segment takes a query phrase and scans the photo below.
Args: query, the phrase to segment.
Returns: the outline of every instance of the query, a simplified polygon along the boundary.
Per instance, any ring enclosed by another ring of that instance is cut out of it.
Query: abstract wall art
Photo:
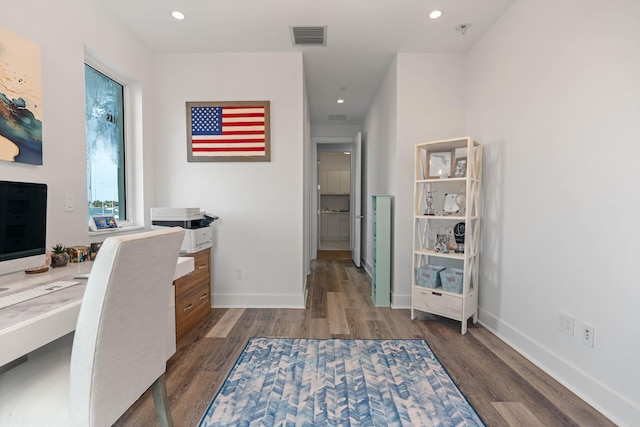
[[[42,165],[42,101],[41,78],[41,59],[40,48],[31,42],[4,28],[0,28],[0,160],[38,165]]]

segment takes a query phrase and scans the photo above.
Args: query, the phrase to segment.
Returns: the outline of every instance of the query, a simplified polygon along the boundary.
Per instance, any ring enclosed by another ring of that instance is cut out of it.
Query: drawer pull
[[[438,296],[442,296],[442,293],[436,292],[432,292],[432,295]]]
[[[204,265],[200,265],[202,266],[198,266],[198,270],[201,270],[206,268],[208,266]]]
[[[186,312],[193,308],[193,304],[189,304],[187,307],[183,308],[183,312]]]
[[[203,294],[203,295],[199,297],[199,300],[202,300],[207,298],[208,297],[208,293],[207,293]]]

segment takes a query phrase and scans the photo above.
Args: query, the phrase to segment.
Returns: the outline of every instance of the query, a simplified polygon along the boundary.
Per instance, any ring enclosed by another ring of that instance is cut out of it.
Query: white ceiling
[[[303,52],[304,64],[312,125],[361,125],[392,59],[397,52],[467,52],[515,0],[98,0],[147,45],[154,52]],[[290,26],[321,26],[327,25],[327,46],[293,46]],[[434,9],[443,10],[443,16],[434,22],[426,16]],[[171,17],[171,11],[178,9],[187,16],[182,22]],[[454,29],[461,24],[470,24],[465,35]],[[329,120],[329,115],[347,115],[346,120]],[[337,104],[337,98],[345,98],[345,104]]]

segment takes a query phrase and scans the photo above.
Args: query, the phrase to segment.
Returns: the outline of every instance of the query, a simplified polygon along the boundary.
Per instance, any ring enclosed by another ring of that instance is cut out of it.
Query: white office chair
[[[158,417],[162,426],[173,426],[167,400],[164,376],[166,365],[166,352],[167,306],[170,296],[171,286],[184,232],[182,228],[171,228],[131,235],[105,239],[92,268],[81,307],[72,349],[70,371],[69,404],[71,425],[81,427],[111,426],[151,385]]]

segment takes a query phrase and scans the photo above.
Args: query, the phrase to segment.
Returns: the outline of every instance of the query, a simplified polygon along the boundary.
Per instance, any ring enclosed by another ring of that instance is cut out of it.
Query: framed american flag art
[[[270,101],[231,101],[229,102],[186,102],[187,132],[187,162],[218,161],[251,162],[270,162]]]

